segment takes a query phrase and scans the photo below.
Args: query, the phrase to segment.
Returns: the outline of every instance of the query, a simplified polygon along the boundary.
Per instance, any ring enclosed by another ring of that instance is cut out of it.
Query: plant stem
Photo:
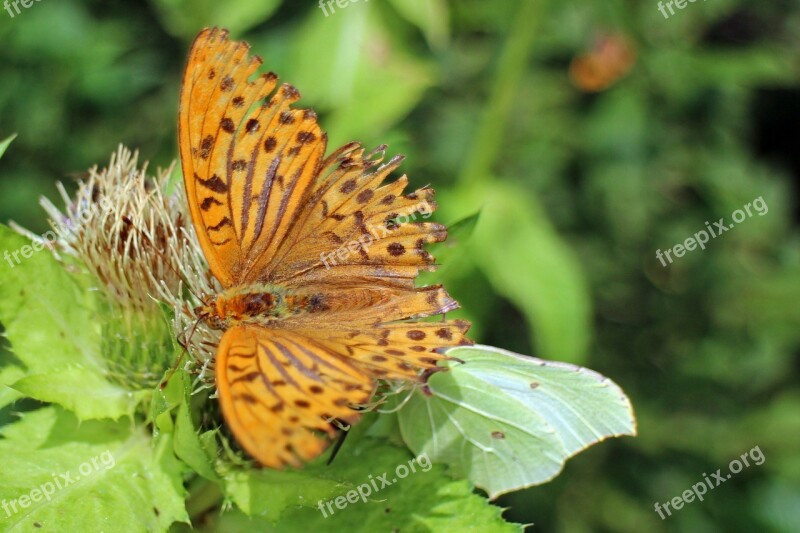
[[[207,512],[218,507],[223,497],[221,490],[217,484],[199,476],[192,483],[189,492],[189,496],[186,503],[187,512],[190,518],[192,524],[196,526]]]
[[[459,178],[460,182],[471,187],[480,186],[492,173],[492,167],[501,149],[506,125],[518,93],[519,84],[532,48],[532,42],[542,18],[542,13],[547,5],[547,0],[520,0],[517,16],[498,60],[497,71],[490,92],[489,101],[474,136]]]

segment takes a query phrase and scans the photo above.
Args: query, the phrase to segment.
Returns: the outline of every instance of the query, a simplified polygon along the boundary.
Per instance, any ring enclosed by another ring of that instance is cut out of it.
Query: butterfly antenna
[[[191,341],[191,339],[198,325],[202,319],[202,317],[196,320],[192,326],[188,337],[183,342],[180,338],[180,336],[176,339],[182,348],[181,353],[177,361],[164,381],[159,385],[162,390],[166,387],[170,380],[177,370],[183,358],[184,354],[188,353],[188,345]]]
[[[375,411],[381,414],[389,414],[394,413],[398,411],[404,407],[410,400],[413,396],[417,389],[417,386],[412,386],[408,392],[405,398],[396,406],[392,408],[388,409],[375,409]],[[398,394],[402,392],[402,389],[397,391]],[[386,396],[384,396],[383,400],[386,401]]]

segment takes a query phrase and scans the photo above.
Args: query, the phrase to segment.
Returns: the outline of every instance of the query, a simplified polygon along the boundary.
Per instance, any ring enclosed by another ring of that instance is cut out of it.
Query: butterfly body
[[[195,315],[213,328],[223,330],[215,361],[215,380],[224,419],[239,444],[262,465],[270,467],[299,466],[321,454],[337,431],[330,419],[352,424],[361,416],[353,407],[369,403],[380,379],[423,383],[432,372],[444,370],[437,363],[447,359],[440,348],[471,343],[465,336],[470,324],[462,320],[424,321],[459,307],[441,286],[414,287],[418,272],[435,268],[434,259],[423,246],[446,239],[446,229],[440,223],[417,221],[417,213],[426,219],[435,208],[432,189],[426,187],[405,195],[406,177],[383,183],[403,160],[399,155],[382,164],[385,145],[369,153],[358,143],[350,143],[326,156],[327,138],[310,109],[294,109],[300,93],[287,83],[279,87],[274,73],[256,75],[262,59],[248,56],[249,45],[229,40],[227,30],[204,29],[193,43],[183,80],[179,118],[179,138],[184,181],[194,227],[210,270],[224,290],[195,309]]]
[[[236,287],[219,294],[206,305],[197,308],[196,314],[214,329],[225,329],[242,324],[262,324],[267,325],[303,313],[314,313],[324,309],[324,296],[318,293],[312,294],[303,294],[296,291],[289,291],[275,285],[255,284],[251,285]]]

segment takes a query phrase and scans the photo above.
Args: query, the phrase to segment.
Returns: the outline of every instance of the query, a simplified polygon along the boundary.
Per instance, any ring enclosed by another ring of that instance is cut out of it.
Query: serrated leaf
[[[162,388],[159,386],[155,392],[151,401],[149,417],[153,422],[156,435],[162,431],[170,433],[174,431],[174,421],[171,415],[184,400],[183,371],[179,371],[172,375],[166,382],[166,386]]]
[[[567,459],[589,446],[611,436],[636,435],[635,420],[630,402],[621,389],[610,380],[593,371],[565,363],[541,360],[486,346],[451,348],[447,354],[465,363],[451,362],[449,371],[433,374],[428,383],[432,396],[427,397],[419,393],[399,412],[400,426],[405,441],[414,452],[428,454],[434,462],[449,464],[455,476],[468,478],[494,498],[501,494],[546,482],[558,474]]]
[[[7,251],[12,259],[0,261],[0,320],[6,327],[6,335],[17,358],[26,366],[29,377],[18,383],[18,389],[36,399],[60,404],[75,411],[85,418],[109,417],[116,418],[130,414],[140,397],[105,379],[105,367],[99,352],[99,335],[92,311],[92,303],[88,292],[77,284],[46,250],[34,251],[29,240],[0,224],[0,248]]]
[[[175,454],[202,477],[215,482],[220,481],[213,467],[217,452],[216,445],[213,439],[213,431],[206,432],[203,440],[194,426],[190,410],[191,388],[191,380],[185,370],[181,369],[173,373],[167,372],[169,377],[166,385],[163,389],[159,387],[155,392],[150,411],[150,418],[153,422],[155,427],[155,436],[157,440],[164,434],[172,435]]]
[[[1,429],[4,439],[0,439],[0,453],[4,458],[4,466],[0,473],[0,501],[6,502],[10,512],[0,512],[0,527],[4,531],[14,532],[42,530],[124,532],[138,530],[162,531],[175,521],[188,521],[183,502],[184,495],[181,472],[168,442],[154,448],[147,433],[141,429],[134,429],[129,422],[91,421],[81,423],[70,413],[54,406],[24,414],[19,421]]]
[[[443,469],[422,458],[414,458],[406,449],[393,445],[385,439],[366,436],[355,441],[349,440],[329,466],[324,458],[297,471],[251,470],[235,470],[225,477],[226,491],[238,508],[251,518],[246,518],[237,513],[223,513],[214,530],[235,530],[248,524],[257,530],[289,532],[317,529],[335,531],[389,531],[393,529],[435,531],[473,527],[481,531],[519,531],[518,527],[502,521],[500,509],[491,505],[483,498],[473,493],[470,483],[464,480],[454,481],[446,477]],[[355,503],[350,502],[345,510],[336,507],[337,497],[340,506],[349,493],[352,500],[359,486],[366,495]],[[367,488],[374,478],[377,489],[368,494]],[[383,476],[390,485],[378,480]],[[330,500],[333,512],[326,505]],[[414,470],[408,466],[414,461]]]
[[[0,319],[6,328],[6,336],[12,344],[11,349],[32,373],[44,372],[55,366],[65,366],[85,362],[88,367],[101,368],[96,351],[99,337],[93,322],[85,293],[46,250],[35,251],[31,245],[31,241],[13,231],[6,226],[0,224],[0,248],[9,253],[8,258],[0,262]]]
[[[69,368],[57,368],[47,373],[27,376],[15,382],[11,387],[27,396],[43,401],[59,404],[73,412],[82,420],[105,418],[115,419],[125,415],[132,416],[136,405],[148,394],[143,391],[131,392],[111,383],[94,370],[76,367]]]
[[[311,497],[304,507],[289,508],[282,516],[275,529],[287,533],[313,530],[332,531],[450,531],[513,532],[520,531],[520,526],[505,522],[501,516],[501,509],[488,503],[485,498],[473,493],[470,483],[465,480],[454,481],[445,475],[444,468],[434,465],[425,458],[415,458],[405,449],[390,445],[380,439],[365,438],[346,451],[341,452],[330,466],[321,465],[312,467],[309,473],[339,480],[340,484],[330,494]],[[354,498],[360,488],[366,497]],[[390,484],[385,487],[381,477]],[[367,486],[372,493],[367,495]]]
[[[16,365],[8,365],[0,369],[0,409],[20,398],[23,395],[18,391],[8,386],[20,379],[25,375],[24,369]]]
[[[175,454],[201,476],[212,481],[220,481],[213,467],[216,457],[216,446],[210,449],[208,437],[203,441],[193,422],[190,410],[191,381],[184,374],[183,379],[185,389],[185,399],[180,404],[175,414],[174,447]]]

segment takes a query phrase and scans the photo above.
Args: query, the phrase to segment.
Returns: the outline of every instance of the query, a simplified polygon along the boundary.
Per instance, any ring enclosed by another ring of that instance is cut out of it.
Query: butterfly
[[[592,93],[602,91],[612,86],[629,72],[633,67],[636,61],[636,48],[621,34],[611,34],[600,37],[589,52],[575,57],[570,64],[570,74],[573,84],[585,92]]]
[[[459,307],[442,286],[414,287],[418,272],[436,268],[424,245],[445,240],[447,232],[442,224],[417,220],[435,209],[434,191],[427,186],[406,195],[407,176],[384,183],[404,158],[397,156],[383,164],[385,145],[368,153],[359,143],[349,143],[326,156],[327,138],[311,109],[294,108],[300,92],[270,72],[258,74],[262,59],[249,55],[249,44],[230,40],[227,31],[215,28],[202,30],[192,44],[184,74],[179,109],[179,146],[186,193],[194,228],[210,271],[224,290],[205,299],[194,313],[211,328],[224,330],[215,355],[215,380],[224,421],[241,447],[261,465],[272,468],[297,467],[321,454],[336,435],[331,419],[353,425],[360,415],[353,407],[369,402],[380,379],[422,382],[446,359],[441,347],[472,343],[465,336],[470,324],[463,320],[446,320],[443,314]],[[420,320],[442,314],[440,322]]]

